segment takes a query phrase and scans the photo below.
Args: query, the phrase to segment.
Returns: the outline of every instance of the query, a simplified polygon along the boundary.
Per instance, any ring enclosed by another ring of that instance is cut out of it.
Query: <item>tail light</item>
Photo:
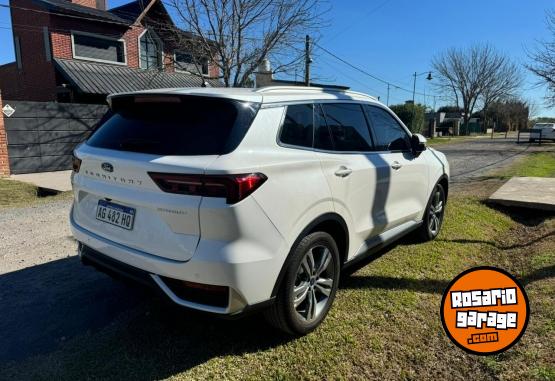
[[[159,173],[148,172],[149,175],[163,192],[208,197],[217,197],[226,198],[227,204],[233,204],[242,200],[251,194],[263,184],[268,179],[264,174],[258,173],[227,175],[198,175]]]
[[[72,159],[72,168],[75,173],[78,173],[82,162],[83,161],[75,156],[73,156]]]

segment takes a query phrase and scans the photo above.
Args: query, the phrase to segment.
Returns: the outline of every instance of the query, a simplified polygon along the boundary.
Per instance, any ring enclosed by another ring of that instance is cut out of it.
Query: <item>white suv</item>
[[[109,273],[121,273],[156,286],[178,305],[218,314],[235,315],[263,307],[268,320],[282,330],[296,334],[307,334],[322,322],[334,299],[341,270],[413,230],[424,240],[434,239],[441,228],[448,188],[449,167],[444,155],[426,146],[424,137],[410,133],[400,120],[375,98],[360,93],[306,87],[272,87],[259,89],[172,89],[109,96],[111,115],[87,141],[75,150],[73,182],[74,202],[70,218],[82,261]]]
[[[529,137],[530,142],[534,142],[537,140],[551,140],[555,141],[555,123],[536,123],[533,127]]]

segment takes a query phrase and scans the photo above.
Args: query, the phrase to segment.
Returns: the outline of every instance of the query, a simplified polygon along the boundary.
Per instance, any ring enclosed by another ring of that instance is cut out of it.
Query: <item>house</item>
[[[176,28],[161,0],[137,0],[116,8],[107,9],[106,0],[10,0],[10,8],[16,61],[0,66],[0,87],[3,99],[34,101],[51,101],[85,103],[103,103],[107,94],[118,92],[173,87],[220,86],[218,68],[206,59],[192,53],[191,49],[184,49],[184,40],[194,45],[194,35]]]

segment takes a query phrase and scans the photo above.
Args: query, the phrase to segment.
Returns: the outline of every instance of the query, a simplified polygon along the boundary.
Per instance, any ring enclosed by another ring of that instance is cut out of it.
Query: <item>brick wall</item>
[[[4,95],[6,99],[18,99],[18,96],[24,96],[25,92],[25,89],[22,83],[19,79],[19,72],[17,66],[15,62],[7,64],[0,66],[0,88]]]
[[[4,115],[1,110],[3,107],[2,98],[2,94],[0,91],[0,177],[6,176],[10,176],[10,169],[8,157],[7,136],[5,128],[4,119]]]
[[[19,38],[21,57],[21,69],[15,67],[16,73],[15,78],[3,77],[2,82],[12,80],[18,82],[18,88],[15,94],[10,93],[11,87],[4,89],[4,98],[11,99],[44,100],[52,100],[56,98],[55,88],[56,84],[55,79],[55,73],[52,62],[47,62],[42,26],[49,26],[50,16],[45,13],[22,10],[17,8],[27,8],[45,11],[31,0],[10,0],[10,5],[15,8],[11,8],[11,17],[13,28],[13,36]]]

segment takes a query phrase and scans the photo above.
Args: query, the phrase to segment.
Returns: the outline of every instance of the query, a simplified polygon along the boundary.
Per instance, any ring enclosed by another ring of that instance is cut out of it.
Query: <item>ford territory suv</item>
[[[444,154],[426,146],[425,137],[410,132],[394,113],[371,96],[354,92],[305,87],[271,87],[259,89],[186,88],[110,95],[110,114],[86,142],[75,148],[72,179],[74,198],[70,221],[82,261],[110,273],[121,273],[155,286],[178,305],[215,314],[237,315],[260,307],[273,325],[292,334],[307,334],[323,321],[334,300],[341,271],[411,231],[423,240],[435,239],[442,225],[448,190],[449,167]]]

